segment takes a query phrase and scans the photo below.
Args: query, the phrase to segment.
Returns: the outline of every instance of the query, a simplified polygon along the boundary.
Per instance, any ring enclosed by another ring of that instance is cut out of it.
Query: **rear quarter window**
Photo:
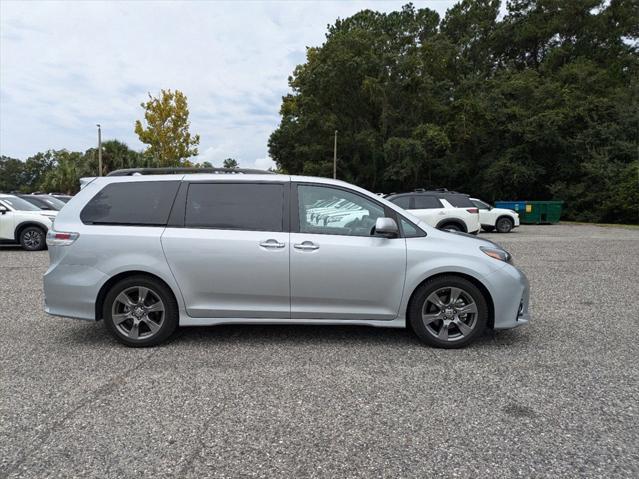
[[[80,215],[81,221],[85,224],[116,225],[165,226],[176,194],[179,186],[180,181],[152,181],[146,182],[137,181],[133,182],[110,183],[106,186],[86,204]]]
[[[404,209],[409,209],[410,207],[410,196],[400,196],[402,197],[398,197],[390,199],[391,202],[400,207]]]
[[[440,201],[436,198],[432,196],[422,195],[416,195],[414,198],[414,209],[431,209],[442,208],[443,206]]]
[[[472,201],[467,196],[463,195],[448,195],[444,197],[453,207],[466,208],[471,208],[475,207]]]

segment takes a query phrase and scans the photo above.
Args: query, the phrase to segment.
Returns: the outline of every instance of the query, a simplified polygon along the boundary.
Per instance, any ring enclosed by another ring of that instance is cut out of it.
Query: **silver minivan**
[[[511,255],[497,244],[469,235],[436,230],[382,197],[345,182],[323,178],[262,174],[253,171],[202,169],[197,174],[179,169],[159,170],[120,170],[89,182],[60,212],[47,236],[51,264],[44,276],[45,310],[53,315],[103,322],[116,339],[129,346],[152,346],[168,339],[178,326],[206,326],[222,324],[344,324],[399,328],[410,327],[422,341],[433,346],[451,348],[464,346],[479,336],[485,328],[508,329],[528,323],[529,286],[525,275],[513,264]]]

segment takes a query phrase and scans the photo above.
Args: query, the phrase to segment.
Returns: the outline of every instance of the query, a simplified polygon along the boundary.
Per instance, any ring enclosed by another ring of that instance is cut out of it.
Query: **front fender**
[[[485,279],[490,275],[507,265],[495,260],[489,260],[479,249],[480,242],[476,242],[476,251],[474,241],[460,241],[454,236],[450,238],[438,236],[434,237],[431,233],[430,237],[407,239],[407,267],[404,293],[399,315],[405,318],[409,301],[413,293],[418,286],[431,277],[441,274],[460,274],[471,277],[485,286],[493,297],[492,285]],[[465,245],[464,249],[459,247]]]

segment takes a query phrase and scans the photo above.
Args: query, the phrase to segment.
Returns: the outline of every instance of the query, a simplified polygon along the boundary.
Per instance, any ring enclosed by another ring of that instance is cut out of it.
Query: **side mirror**
[[[0,214],[4,215],[8,210],[4,205],[0,205]]]
[[[399,229],[397,224],[394,219],[386,217],[377,218],[375,225],[375,235],[387,238],[394,238],[399,236]]]

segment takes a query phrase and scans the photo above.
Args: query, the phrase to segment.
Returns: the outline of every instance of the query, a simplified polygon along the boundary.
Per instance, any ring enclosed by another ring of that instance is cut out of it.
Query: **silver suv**
[[[194,174],[172,171],[165,175],[125,170],[92,180],[60,212],[47,238],[51,264],[44,277],[45,309],[49,314],[95,321],[101,319],[116,339],[129,346],[151,346],[166,340],[178,326],[205,326],[229,323],[256,324],[347,324],[402,328],[410,325],[420,339],[433,346],[448,348],[461,347],[479,336],[485,328],[505,329],[528,323],[528,280],[512,263],[511,255],[495,243],[460,233],[444,232],[430,227],[384,198],[352,185],[331,179],[268,174],[220,174],[216,172]]]

